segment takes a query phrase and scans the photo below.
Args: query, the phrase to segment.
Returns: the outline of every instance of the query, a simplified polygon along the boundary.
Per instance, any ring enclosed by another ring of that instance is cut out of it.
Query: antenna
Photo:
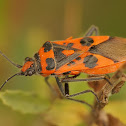
[[[21,75],[21,73],[17,73],[15,74],[10,77],[4,82],[0,88],[0,91],[8,81],[14,77],[18,75]]]
[[[0,51],[0,53],[5,59],[18,68],[22,68],[22,66],[18,64],[16,64],[12,61],[4,54]]]

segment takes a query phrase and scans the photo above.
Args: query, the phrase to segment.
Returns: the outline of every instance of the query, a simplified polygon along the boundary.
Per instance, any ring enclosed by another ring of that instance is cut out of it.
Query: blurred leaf
[[[125,126],[119,119],[114,117],[110,114],[106,115],[108,116],[109,122],[109,126]]]
[[[49,100],[41,97],[35,94],[27,92],[19,91],[12,91],[6,90],[8,91],[2,92],[0,93],[0,97],[4,104],[10,107],[15,110],[19,111],[23,113],[28,113],[35,114],[40,113],[46,110],[47,108],[48,110],[49,104],[50,106]]]
[[[110,114],[117,118],[121,120],[120,121],[126,124],[126,101],[117,101],[119,102],[115,101],[111,101],[105,108],[105,109],[107,113],[112,113]]]
[[[45,117],[44,115],[46,121],[51,122],[51,124],[61,126],[81,126],[79,125],[83,123],[83,126],[85,126],[83,121],[84,121],[85,118],[87,113],[88,113],[88,112],[84,105],[73,101],[65,100],[56,100],[52,107],[51,108],[46,114]]]
[[[88,84],[91,88],[93,88],[95,92],[97,92],[101,90],[106,83],[108,81],[104,80],[100,80],[98,81],[89,81]],[[101,75],[88,75],[88,79],[89,78],[101,77]]]

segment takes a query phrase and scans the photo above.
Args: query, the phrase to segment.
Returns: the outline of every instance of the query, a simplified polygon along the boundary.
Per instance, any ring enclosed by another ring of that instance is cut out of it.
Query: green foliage
[[[3,102],[6,105],[10,107],[14,110],[21,111],[19,112],[26,113],[30,113],[34,114],[41,113],[47,109],[49,108],[50,102],[48,100],[41,97],[33,93],[31,93],[20,91],[12,91],[6,90],[8,91],[2,92],[0,94],[0,98]]]

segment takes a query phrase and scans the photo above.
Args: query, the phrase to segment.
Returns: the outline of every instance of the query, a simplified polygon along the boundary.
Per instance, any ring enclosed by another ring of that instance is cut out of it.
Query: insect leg
[[[13,65],[17,67],[18,68],[22,68],[22,65],[17,64],[15,63],[11,60],[3,53],[0,51],[0,55],[2,56]]]
[[[55,90],[51,85],[48,80],[49,80],[49,77],[45,77],[45,81],[48,86],[55,96],[57,96],[57,92]]]
[[[97,95],[91,90],[87,90],[76,93],[75,94],[69,95],[69,87],[68,83],[65,83],[65,96],[68,100],[71,96],[72,97],[83,94],[88,93],[92,93],[96,98],[98,102],[100,102]],[[77,100],[76,98],[75,100]],[[82,102],[84,102],[83,100]],[[74,99],[73,98],[73,100],[74,100]],[[80,100],[79,101],[80,103]]]
[[[69,87],[68,83],[65,83],[65,93],[62,85],[62,84],[59,78],[57,77],[55,77],[58,85],[61,92],[64,97],[64,98],[74,101],[82,103],[87,105],[92,108],[92,106],[86,102],[84,101],[71,98],[72,96],[73,95],[69,95]],[[75,96],[80,94],[73,94]]]
[[[88,37],[86,36],[92,36],[94,33],[97,37],[99,35],[99,31],[98,27],[97,27],[94,25],[92,25],[88,30],[84,36]]]
[[[65,96],[69,98],[69,97],[73,97],[79,95],[87,93],[91,93],[95,96],[97,101],[100,102],[97,95],[91,90],[85,90],[71,95]]]
[[[65,89],[65,96],[68,96],[69,94],[69,86],[68,82],[65,82],[65,87],[64,85]],[[69,77],[68,75],[64,78],[75,78],[79,76],[80,74],[80,73],[75,75],[71,77]]]
[[[94,81],[105,80],[111,85],[112,85],[108,78],[104,76],[99,76],[101,77],[94,77],[82,79],[75,79],[71,77],[66,78],[62,78],[61,81],[62,82],[72,82],[85,81]]]
[[[67,99],[72,100],[78,102],[83,103],[87,105],[92,108],[92,106],[86,102],[81,100],[70,98],[81,94],[82,94],[90,92],[92,93],[96,96],[98,103],[99,101],[99,100],[96,94],[91,90],[86,90],[72,95],[69,95],[69,87],[68,83],[65,83],[65,96],[63,96]]]
[[[90,108],[93,108],[93,106],[86,102],[81,100],[71,98],[67,97],[65,97],[66,99],[78,102],[84,104],[88,105]]]
[[[56,81],[61,92],[64,97],[65,95],[65,94],[62,83],[58,77],[56,75],[55,77]]]
[[[65,96],[69,96],[69,85],[66,81],[65,86]]]

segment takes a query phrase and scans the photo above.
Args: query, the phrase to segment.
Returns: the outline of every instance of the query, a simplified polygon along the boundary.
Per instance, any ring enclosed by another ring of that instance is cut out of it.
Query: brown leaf
[[[112,94],[118,93],[123,85],[124,85],[125,81],[123,81],[119,82],[114,88],[113,87]]]
[[[110,114],[107,114],[109,121],[109,126],[126,126],[126,125],[122,123],[119,119],[114,117]]]
[[[96,92],[100,91],[105,84],[106,84],[106,80],[100,80],[98,81],[88,82],[88,85],[92,88],[93,88],[95,92]],[[88,78],[95,77],[100,77],[100,75],[89,75]]]

